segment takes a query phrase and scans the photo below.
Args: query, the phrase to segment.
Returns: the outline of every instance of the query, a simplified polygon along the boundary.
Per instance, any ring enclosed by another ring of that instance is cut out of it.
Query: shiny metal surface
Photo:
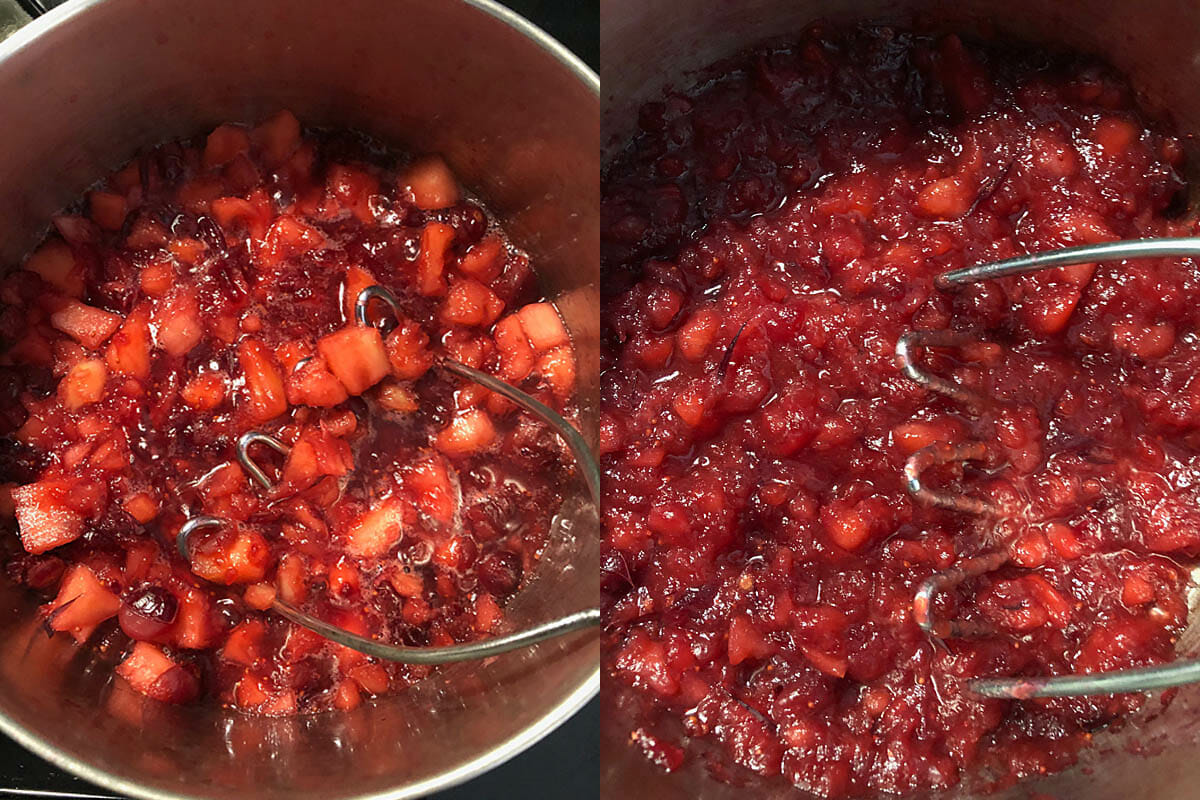
[[[1037,678],[987,678],[968,681],[968,688],[984,696],[1024,700],[1036,697],[1068,697],[1156,690],[1200,682],[1200,660],[1186,660],[1168,664],[1079,675],[1048,675]],[[1176,239],[1148,239],[1102,242],[1092,245],[1059,248],[971,266],[944,273],[934,280],[938,287],[949,289],[964,284],[1078,264],[1141,258],[1161,258],[1167,255],[1185,255],[1192,258],[1200,256],[1200,236],[1183,236]],[[971,570],[959,565],[932,577],[922,585],[913,604],[913,615],[919,606],[932,610],[932,601],[925,588],[941,589],[953,585],[960,575],[971,575]],[[931,378],[915,369],[905,368],[905,375],[924,385]],[[958,636],[954,621],[941,621],[944,632],[937,636]],[[999,566],[1009,559],[1002,552],[989,556]],[[905,361],[899,342],[896,346],[896,358]],[[918,334],[915,330],[900,337],[900,341]],[[910,480],[910,491],[919,495],[920,485],[914,488]],[[958,385],[943,380],[956,391],[962,390]],[[979,442],[960,446],[984,448]],[[950,495],[954,500],[976,500]],[[914,459],[930,447],[909,458]],[[936,391],[947,392],[930,385]]]
[[[601,502],[600,468],[587,441],[577,429],[557,412],[527,393],[492,375],[451,359],[443,358],[435,362],[434,367],[443,369],[465,380],[473,382],[501,395],[554,430],[567,446],[575,459],[579,473],[597,510]],[[364,326],[369,324],[369,308],[372,301],[383,302],[397,319],[401,316],[400,307],[395,297],[385,287],[374,285],[363,289],[356,299],[354,312],[357,323]],[[253,474],[262,475],[262,471],[245,454],[244,446],[239,442],[238,455],[240,462]],[[257,441],[264,441],[282,453],[282,443],[261,434],[247,434],[241,438],[253,437]],[[260,482],[270,489],[270,483],[263,474]]]
[[[43,233],[50,215],[144,145],[202,131],[230,119],[253,120],[285,106],[307,123],[359,128],[392,144],[443,153],[457,174],[503,218],[515,240],[530,251],[540,276],[562,311],[580,359],[581,400],[593,427],[598,354],[597,283],[598,84],[593,73],[537,30],[489,0],[205,0],[78,0],[27,26],[0,45],[0,187],[0,264],[9,269]],[[148,702],[111,678],[112,652],[100,655],[45,636],[33,615],[37,599],[0,584],[0,729],[46,759],[124,796],[155,798],[408,798],[462,781],[517,753],[550,731],[595,693],[597,638],[585,632],[478,663],[448,666],[408,691],[346,713],[274,720]],[[534,583],[510,605],[514,625],[597,604],[598,528],[581,485],[560,514],[559,544],[547,551]]]
[[[1082,696],[1157,690],[1200,682],[1200,660],[1192,659],[1156,666],[1076,675],[1048,677],[979,679],[968,682],[971,691],[987,697],[1025,701],[1033,698]]]
[[[980,414],[986,406],[986,402],[978,393],[954,380],[944,378],[926,370],[920,365],[920,352],[930,347],[958,349],[977,342],[975,338],[950,330],[915,330],[906,332],[898,338],[895,350],[896,363],[906,377],[928,390],[942,394],[973,413]]]
[[[1032,698],[1098,695],[1165,689],[1200,682],[1200,659],[1183,659],[1170,664],[1080,675],[974,679],[967,684],[970,690],[988,697],[1027,700]],[[986,262],[939,275],[934,282],[945,290],[970,283],[1078,264],[1171,256],[1200,257],[1200,236],[1116,241],[1047,250],[993,262]],[[985,557],[966,560],[929,578],[920,586],[912,606],[921,628],[942,638],[972,635],[978,627],[959,620],[938,620],[933,612],[935,594],[959,583],[966,577],[992,571],[1008,561],[1007,553],[997,552]],[[959,494],[938,494],[920,485],[919,470],[911,468],[923,460],[939,464],[944,453],[952,460],[984,458],[987,449],[980,441],[955,445],[935,444],[915,453],[904,467],[910,492],[926,502],[972,513],[986,513],[986,507],[975,508],[981,501]],[[904,374],[922,385],[956,399],[964,389],[957,384],[923,372],[909,355],[910,345],[921,343],[921,337],[949,336],[956,345],[964,335],[947,331],[912,331],[901,336],[896,349]]]
[[[951,31],[992,31],[1054,46],[1101,54],[1132,78],[1152,113],[1168,109],[1181,132],[1200,132],[1200,5],[1189,0],[1145,0],[1134,8],[1122,0],[959,0],[708,0],[603,0],[601,17],[603,108],[602,131],[605,158],[611,157],[635,128],[636,110],[643,101],[659,96],[664,87],[686,88],[696,80],[696,71],[730,54],[765,42],[782,40],[814,21],[844,22],[875,20],[904,24],[917,13]],[[1022,784],[997,794],[978,795],[963,787],[940,797],[957,800],[987,797],[997,800],[1025,800],[1037,791],[1061,800],[1179,799],[1200,796],[1200,762],[1194,755],[1200,742],[1200,686],[1183,687],[1165,710],[1152,698],[1140,718],[1116,730],[1098,732],[1079,765],[1067,772]],[[607,796],[669,800],[743,800],[748,790],[714,782],[696,758],[678,772],[665,776],[630,747],[629,730],[614,713],[607,714],[602,729],[602,779]],[[1193,610],[1191,626],[1178,645],[1181,653],[1200,653],[1200,625]],[[756,797],[800,799],[806,794],[782,784],[753,792]]]
[[[250,477],[264,489],[269,491],[274,488],[274,484],[249,453],[250,447],[256,444],[263,444],[278,453],[286,457],[290,453],[290,448],[274,436],[258,431],[248,431],[239,437],[235,446],[235,457],[243,469]],[[181,545],[180,551],[184,552]]]
[[[920,584],[912,604],[912,616],[923,631],[939,639],[958,638],[995,634],[995,626],[959,619],[943,619],[936,613],[935,604],[938,595],[950,590],[969,579],[998,569],[1009,560],[1006,552],[994,552],[978,557],[961,559],[954,566],[936,573]]]
[[[1033,253],[998,261],[979,264],[945,273],[934,279],[937,286],[947,289],[969,283],[1034,272],[1056,267],[1089,263],[1173,256],[1200,257],[1200,237],[1180,237],[1114,241],[1060,248]]]
[[[513,633],[458,645],[439,647],[417,647],[395,646],[352,633],[341,627],[316,618],[287,603],[277,599],[272,606],[273,610],[297,624],[310,629],[330,640],[375,657],[402,663],[436,665],[485,659],[552,639],[598,626],[601,619],[601,611],[596,608],[566,614],[549,621],[531,625]]]
[[[984,461],[988,456],[988,448],[984,443],[977,441],[955,443],[935,443],[913,453],[906,461],[903,468],[903,476],[906,489],[917,501],[923,504],[975,515],[990,515],[999,513],[999,509],[987,501],[958,492],[934,490],[923,481],[923,472],[931,467],[965,461]]]
[[[459,645],[436,647],[396,646],[354,633],[310,614],[277,598],[271,606],[274,610],[293,622],[347,647],[379,658],[402,663],[433,665],[483,659],[599,625],[601,614],[598,607],[577,611],[558,610],[553,619],[533,622],[517,631]],[[507,397],[526,412],[540,419],[563,439],[575,459],[593,509],[598,512],[600,505],[600,478],[598,464],[583,436],[561,415],[525,392],[491,375],[456,361],[442,358],[435,366]],[[249,453],[251,445],[262,444],[287,457],[292,449],[274,435],[249,430],[238,438],[235,448],[236,459],[249,476],[269,492],[276,486]],[[396,297],[380,284],[362,289],[355,301],[355,319],[360,326],[369,326],[369,307],[373,299],[384,303],[398,320],[402,315]],[[195,531],[223,526],[227,521],[210,515],[191,518],[181,526],[176,537],[177,551],[186,561],[191,562],[191,536]]]

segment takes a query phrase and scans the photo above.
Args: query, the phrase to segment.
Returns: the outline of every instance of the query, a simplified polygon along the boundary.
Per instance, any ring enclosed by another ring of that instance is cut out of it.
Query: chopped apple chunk
[[[190,670],[176,663],[157,645],[139,641],[135,643],[129,654],[116,669],[117,674],[128,682],[134,690],[148,697],[161,702],[180,704],[191,702],[199,695],[201,687],[199,680]]]
[[[77,261],[71,247],[61,239],[54,238],[48,240],[30,255],[25,264],[26,269],[38,274],[43,280],[68,297],[79,298],[83,296],[84,282],[82,267]]]
[[[212,582],[227,585],[257,582],[265,576],[270,560],[270,549],[264,537],[254,529],[237,525],[233,531],[220,531],[192,548],[191,569],[198,576]]]
[[[458,513],[460,500],[459,493],[451,479],[445,460],[436,456],[421,460],[405,478],[416,495],[418,508],[438,522],[445,524],[451,522]]]
[[[105,359],[108,367],[114,372],[123,374],[142,380],[149,378],[151,361],[150,311],[148,305],[140,305],[130,314],[120,328],[112,337],[105,352]]]
[[[437,222],[429,222],[422,231],[420,249],[417,261],[417,292],[424,296],[436,296],[446,293],[446,280],[444,275],[447,251],[454,237],[454,229],[445,224]]]
[[[226,124],[219,126],[208,135],[203,153],[203,166],[207,169],[223,166],[230,163],[239,155],[247,153],[250,148],[250,137],[246,130],[240,126]]]
[[[203,336],[203,328],[200,317],[198,300],[194,291],[185,290],[175,292],[164,301],[160,301],[154,315],[154,322],[157,327],[156,334],[156,343],[172,356],[184,356],[199,344]]]
[[[569,343],[569,337],[557,311],[552,304],[543,302],[530,304],[523,307],[517,313],[526,336],[533,347],[539,351],[546,351]]]
[[[367,326],[350,325],[341,330],[323,337],[318,341],[317,350],[327,363],[329,369],[351,395],[360,395],[389,374],[389,363],[381,335],[377,329]]]
[[[75,540],[83,534],[85,526],[85,518],[65,501],[73,486],[66,480],[46,479],[16,488],[11,492],[21,540],[24,547],[29,553],[38,554],[61,546]]]
[[[79,641],[87,639],[99,624],[115,616],[120,609],[120,599],[104,585],[93,571],[85,565],[77,564],[69,569],[63,579],[56,597],[48,606],[47,626],[54,631],[68,632]]]
[[[410,193],[416,206],[423,210],[435,210],[455,205],[459,199],[458,186],[453,174],[442,158],[432,155],[415,160],[405,171],[400,180],[401,188]]]
[[[559,346],[551,350],[541,357],[535,370],[542,375],[550,386],[556,397],[564,400],[570,396],[575,384],[576,374],[576,366],[573,352],[571,346]]]
[[[490,446],[495,439],[496,433],[489,415],[484,411],[477,409],[470,409],[456,417],[436,436],[434,444],[439,451],[451,456],[464,456],[474,454]]]
[[[433,364],[433,355],[429,348],[429,336],[414,322],[406,319],[400,321],[399,325],[388,336],[386,344],[387,355],[393,374],[403,380],[416,380],[426,373]]]
[[[489,234],[469,249],[461,258],[458,268],[460,272],[477,280],[486,283],[493,281],[500,275],[504,264],[505,249],[503,241],[499,236]]]
[[[296,150],[300,143],[301,126],[297,118],[288,110],[281,110],[255,127],[251,133],[254,143],[261,149],[264,159],[270,167],[283,164]]]
[[[99,191],[93,191],[88,196],[90,216],[100,228],[109,231],[118,231],[123,227],[128,211],[128,204],[125,197],[115,193]]]
[[[115,333],[121,325],[123,320],[119,315],[89,306],[71,299],[67,304],[50,316],[51,325],[56,329],[69,335],[85,347],[93,350],[97,349]]]
[[[501,319],[495,327],[494,334],[497,349],[500,355],[500,362],[502,377],[512,383],[518,383],[530,374],[535,364],[535,353],[528,339],[518,316],[514,314]]]
[[[360,558],[373,558],[381,556],[393,547],[402,538],[404,527],[404,505],[398,498],[388,498],[381,501],[373,508],[362,514],[346,533],[346,550],[350,555]]]
[[[70,410],[75,411],[97,402],[103,397],[108,371],[104,361],[97,359],[88,359],[76,363],[63,378],[59,386],[59,397],[65,407]]]
[[[318,428],[306,428],[289,451],[283,467],[280,490],[298,491],[307,488],[324,476],[340,477],[350,471],[354,466],[349,446],[342,440]]]
[[[333,407],[345,401],[349,396],[345,387],[329,369],[325,359],[320,357],[311,357],[299,365],[287,378],[287,397],[290,404],[319,407]]]
[[[183,400],[192,408],[198,411],[211,411],[217,408],[225,401],[227,390],[227,377],[222,372],[206,372],[193,377],[185,385],[181,393]]]
[[[283,380],[268,348],[257,340],[247,339],[238,346],[238,357],[243,373],[248,402],[247,409],[252,419],[262,422],[270,420],[287,412],[288,404]]]
[[[448,323],[468,326],[490,326],[504,310],[505,303],[485,285],[475,280],[467,279],[455,281],[452,285],[442,307],[441,318]]]

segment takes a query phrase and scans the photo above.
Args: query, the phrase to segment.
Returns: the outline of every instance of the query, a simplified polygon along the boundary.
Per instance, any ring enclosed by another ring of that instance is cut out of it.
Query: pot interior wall
[[[635,128],[637,108],[644,102],[659,97],[665,88],[687,89],[703,69],[720,59],[759,44],[782,41],[816,21],[835,23],[874,21],[903,25],[928,24],[947,31],[1006,35],[1049,46],[1097,54],[1131,77],[1145,108],[1155,114],[1166,113],[1183,133],[1200,133],[1200,128],[1200,5],[1184,0],[1147,0],[1133,9],[1123,0],[962,0],[673,0],[667,2],[603,0],[601,17],[603,106],[601,128],[605,160],[618,153]],[[1200,687],[1185,687],[1164,711],[1153,699],[1142,718],[1116,731],[1098,734],[1095,743],[1075,769],[989,797],[1003,800],[1027,797],[1039,790],[1061,800],[1124,800],[1131,797],[1191,798],[1200,787],[1200,762],[1192,756],[1200,735]],[[611,715],[605,717],[602,738],[603,783],[610,796],[650,796],[667,800],[703,797],[707,800],[735,800],[745,791],[711,781],[694,757],[683,771],[666,777],[630,746],[628,727]],[[1180,646],[1187,652],[1199,652],[1200,622],[1193,603],[1192,623]],[[798,797],[796,789],[777,787],[764,796]],[[968,796],[957,790],[952,796],[960,800]]]
[[[0,131],[0,266],[11,269],[43,234],[50,216],[144,146],[205,132],[224,120],[254,121],[284,107],[309,124],[358,129],[399,147],[443,153],[461,179],[498,213],[515,240],[530,251],[539,276],[563,312],[577,348],[582,404],[593,408],[597,377],[598,97],[593,80],[554,44],[539,43],[503,20],[508,12],[461,2],[426,3],[419,0],[205,0],[81,0],[26,29],[0,47],[0,95],[6,120]],[[44,635],[34,620],[36,600],[5,585],[0,599],[0,727],[53,760],[102,782],[129,795],[274,798],[408,797],[472,774],[534,742],[594,693],[598,645],[594,634],[577,635],[478,664],[452,666],[407,692],[350,712],[284,720],[256,719],[200,707],[172,708],[144,700],[110,677],[114,653],[98,655]],[[558,535],[532,585],[514,600],[512,615],[517,625],[597,604],[598,539],[595,516],[569,501]]]
[[[632,0],[603,0],[601,17],[603,106],[601,128],[606,157],[616,150],[634,127],[636,108],[668,87],[685,88],[693,82],[695,72],[733,53],[764,42],[781,41],[816,21],[835,23],[867,21],[912,25],[914,21],[950,31],[1003,34],[1029,41],[1100,55],[1132,78],[1149,110],[1169,110],[1181,131],[1200,131],[1200,96],[1193,89],[1200,74],[1200,7],[1185,0],[1146,0],[1134,10],[1123,0],[958,0],[674,0],[669,3]]]

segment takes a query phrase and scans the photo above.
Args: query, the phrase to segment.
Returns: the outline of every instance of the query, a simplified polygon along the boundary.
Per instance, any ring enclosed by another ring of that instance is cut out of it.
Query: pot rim
[[[348,796],[344,800],[403,800],[420,797],[464,783],[517,756],[550,734],[600,692],[600,668],[598,663],[583,682],[539,719],[515,735],[453,769],[422,781],[392,790]],[[152,789],[108,772],[100,767],[77,758],[53,746],[0,710],[0,731],[33,753],[60,768],[101,787],[124,795],[152,800],[190,800],[196,796]],[[539,47],[562,65],[593,94],[600,97],[600,76],[572,52],[538,26],[495,0],[457,0],[505,24]],[[0,43],[0,67],[43,34],[111,0],[70,0],[26,24]]]

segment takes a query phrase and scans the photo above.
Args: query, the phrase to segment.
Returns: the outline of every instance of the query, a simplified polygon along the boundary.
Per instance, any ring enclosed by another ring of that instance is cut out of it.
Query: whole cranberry
[[[450,544],[450,554],[453,568],[460,570],[469,569],[476,561],[478,550],[475,540],[469,536],[460,536],[452,540]]]
[[[154,683],[147,694],[153,698],[165,703],[182,704],[193,701],[199,696],[201,687],[199,679],[191,669],[183,666],[176,666],[166,670]]]
[[[118,620],[123,631],[132,638],[140,640],[150,640],[162,635],[175,622],[178,612],[178,601],[175,595],[163,587],[155,585],[147,585],[125,598],[119,613]]]
[[[491,594],[499,596],[504,596],[510,594],[516,590],[520,584],[523,570],[520,557],[512,552],[500,550],[489,554],[480,561],[477,568],[478,579],[481,586]]]

